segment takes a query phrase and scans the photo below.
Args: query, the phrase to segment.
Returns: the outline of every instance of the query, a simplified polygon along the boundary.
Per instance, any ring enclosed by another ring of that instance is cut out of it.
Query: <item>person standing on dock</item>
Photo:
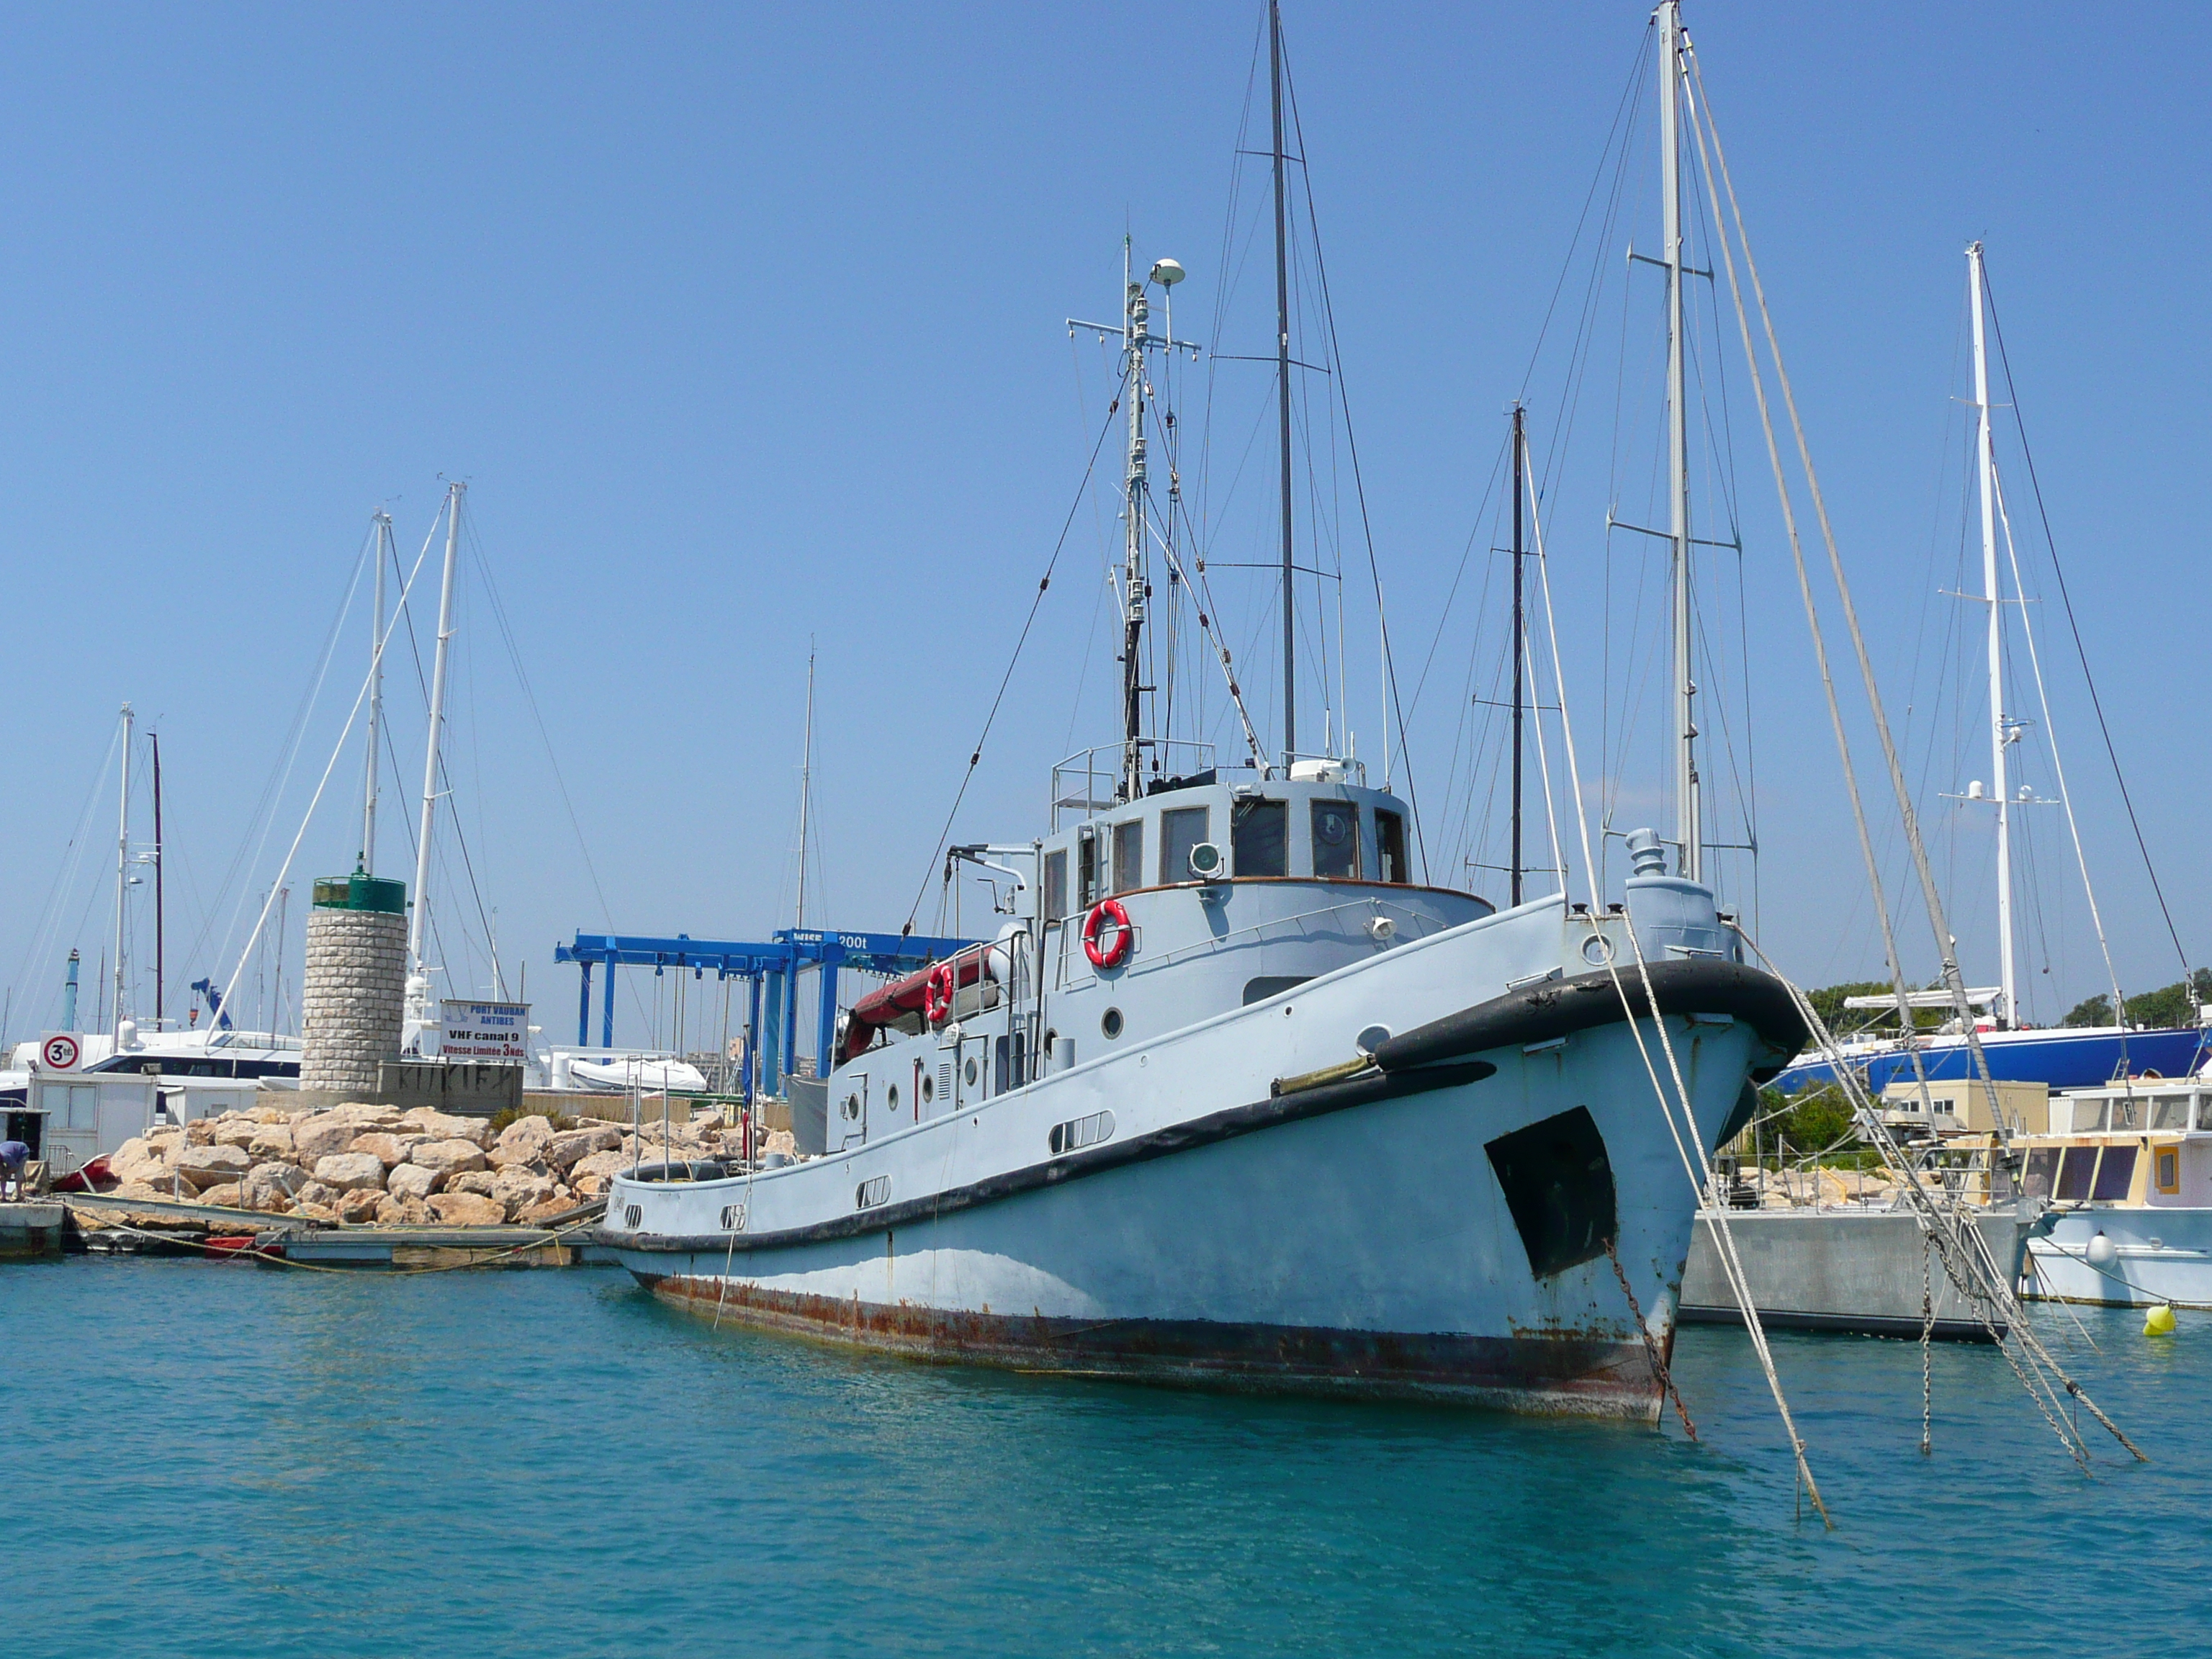
[[[30,1150],[27,1144],[15,1139],[0,1140],[0,1199],[20,1200],[25,1197],[24,1176]]]

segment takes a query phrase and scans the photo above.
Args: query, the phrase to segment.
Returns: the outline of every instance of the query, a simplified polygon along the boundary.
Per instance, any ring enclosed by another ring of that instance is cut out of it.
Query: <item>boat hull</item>
[[[936,1359],[1237,1389],[1433,1398],[1549,1412],[1656,1419],[1695,1199],[1645,1065],[1666,1068],[1650,1019],[1627,1024],[1618,988],[1599,975],[1460,1011],[1383,1045],[1398,1069],[1286,1088],[1264,1081],[1293,1009],[1279,998],[1158,1045],[1062,1073],[885,1141],[761,1176],[698,1182],[618,1182],[600,1241],[657,1295],[715,1319]],[[1666,1021],[1709,1151],[1740,1105],[1747,1078],[1795,1046],[1729,1012],[1683,1011]],[[1373,1018],[1376,971],[1300,988],[1296,1007],[1340,1033]],[[1041,1161],[1008,1159],[1007,1146],[1044,1148],[1049,1126],[1103,1111],[1116,1120],[1103,1144]],[[1691,975],[1752,988],[1767,1006],[1785,1006],[1774,981],[1717,963]],[[913,1197],[866,1209],[874,1182]],[[1565,1159],[1529,1188],[1529,1157]],[[696,1222],[742,1216],[726,1231]]]
[[[2055,1090],[2100,1086],[2120,1076],[2187,1077],[2202,1060],[2204,1032],[2193,1029],[2085,1033],[2062,1029],[1984,1033],[1982,1045],[1992,1078],[1997,1081],[2040,1082]],[[1970,1047],[1961,1036],[1927,1038],[1918,1050],[1921,1065],[1930,1081],[1955,1081],[1972,1076]],[[1869,1090],[1877,1094],[1892,1082],[1912,1080],[1911,1052],[1899,1047],[1846,1056],[1845,1063],[1865,1075]],[[1825,1059],[1810,1059],[1790,1066],[1774,1080],[1774,1086],[1790,1092],[1834,1081],[1835,1066]]]
[[[2029,1294],[2036,1298],[2124,1307],[2176,1304],[2212,1308],[2212,1209],[2160,1206],[2089,1208],[2059,1212],[2046,1236],[2033,1238],[2028,1244]],[[2093,1239],[2101,1232],[2114,1246],[2112,1261],[2093,1265],[2087,1256]]]

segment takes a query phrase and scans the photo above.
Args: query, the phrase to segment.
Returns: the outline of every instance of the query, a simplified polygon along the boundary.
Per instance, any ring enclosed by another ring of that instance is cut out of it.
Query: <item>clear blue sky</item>
[[[1097,352],[1071,353],[1062,319],[1111,312],[1121,234],[1191,267],[1179,319],[1206,331],[1259,8],[15,9],[0,47],[0,541],[8,570],[0,970],[14,988],[13,1036],[51,1023],[65,951],[104,947],[112,806],[99,807],[73,882],[56,882],[121,701],[161,731],[169,785],[171,989],[211,969],[244,878],[222,888],[318,659],[371,508],[389,502],[411,557],[447,475],[467,478],[477,544],[505,601],[598,883],[472,574],[456,672],[455,786],[485,904],[558,1032],[574,999],[550,945],[578,927],[753,935],[788,919],[805,655],[819,643],[820,920],[889,928],[903,920],[1103,412]],[[1765,7],[1708,0],[1689,9],[1842,540],[1897,703],[1925,685],[1955,571],[1962,247],[1985,238],[2044,489],[2117,742],[2191,957],[2207,951],[2194,635],[2208,600],[2198,461],[2207,441],[2205,13],[2189,7]],[[1402,653],[1427,642],[1479,514],[1488,472],[1644,27],[1641,8],[1352,8],[1291,0],[1285,15],[1376,538]],[[1735,406],[1762,834],[1760,927],[1769,951],[1812,983],[1877,966],[1859,871],[1748,404]],[[1112,732],[1095,622],[1103,526],[1085,508],[955,831],[963,840],[1036,834],[1053,759]],[[2085,836],[2130,987],[2179,974],[2093,735],[2055,603],[2037,607]],[[2061,832],[2039,823],[2035,1011],[2051,1017],[2099,983]],[[1604,489],[1551,504],[1564,624],[1593,629]],[[357,611],[253,880],[266,884],[343,718],[365,629]],[[1980,840],[1945,835],[1970,980],[1990,977]],[[359,785],[348,759],[292,879],[350,865]],[[1442,791],[1456,715],[1441,694],[1414,715],[1414,763]],[[1606,471],[1617,370],[1592,368],[1576,441]],[[1954,790],[1954,726],[1922,709],[1915,779]],[[1640,163],[1608,260],[1657,240]],[[394,686],[402,772],[420,776],[420,696]],[[1564,385],[1540,373],[1528,390],[1539,446],[1556,429]],[[1634,360],[1620,382],[1648,434],[1657,390]],[[1354,683],[1363,754],[1376,755],[1381,720]],[[405,862],[395,801],[384,864]]]

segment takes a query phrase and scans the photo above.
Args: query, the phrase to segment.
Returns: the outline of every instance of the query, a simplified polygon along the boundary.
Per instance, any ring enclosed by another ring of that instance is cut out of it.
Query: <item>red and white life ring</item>
[[[934,964],[929,970],[924,986],[924,1011],[926,1021],[933,1026],[950,1018],[957,985],[956,973],[952,963],[946,961]]]
[[[1082,936],[1085,954],[1094,968],[1103,969],[1117,966],[1129,956],[1133,942],[1133,933],[1126,908],[1117,899],[1108,898],[1095,905],[1086,917]],[[1109,923],[1115,929],[1109,939],[1101,939]]]

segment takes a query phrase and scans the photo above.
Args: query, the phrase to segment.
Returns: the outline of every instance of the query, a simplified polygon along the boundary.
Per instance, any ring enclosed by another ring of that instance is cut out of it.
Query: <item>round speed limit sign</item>
[[[71,1070],[77,1065],[81,1053],[78,1039],[68,1035],[55,1035],[46,1039],[41,1048],[41,1057],[44,1064],[49,1070]]]

